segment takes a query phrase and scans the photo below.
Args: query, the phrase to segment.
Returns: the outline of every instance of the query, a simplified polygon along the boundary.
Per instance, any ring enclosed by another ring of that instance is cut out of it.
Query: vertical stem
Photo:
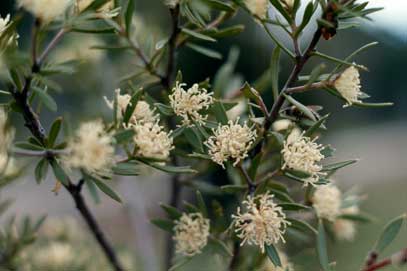
[[[76,207],[84,219],[92,233],[102,249],[104,253],[113,267],[115,271],[124,271],[123,267],[122,267],[114,250],[111,245],[107,240],[105,236],[91,212],[87,206],[83,197],[81,193],[81,189],[83,182],[82,180],[78,185],[71,185],[65,187],[71,195],[76,205]]]

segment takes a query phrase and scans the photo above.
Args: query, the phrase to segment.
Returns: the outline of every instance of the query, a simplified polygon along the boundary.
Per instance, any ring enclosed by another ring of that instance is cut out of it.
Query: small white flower
[[[193,256],[202,252],[202,249],[206,246],[209,235],[210,227],[210,223],[209,219],[204,218],[201,213],[183,213],[179,220],[175,221],[174,232],[173,240],[176,242],[176,252],[182,254],[186,256]]]
[[[56,270],[61,270],[61,268],[69,268],[69,267],[75,259],[76,257],[74,248],[68,243],[56,242],[52,242],[52,243],[42,248],[37,251],[34,257],[34,263],[36,267],[41,268]]]
[[[334,86],[337,90],[347,102],[347,103],[344,107],[352,105],[352,103],[356,102],[360,102],[359,97],[363,94],[360,89],[361,89],[360,80],[360,75],[358,69],[353,66],[349,66],[334,82]]]
[[[41,19],[44,23],[48,23],[61,16],[66,10],[72,2],[72,0],[18,0],[20,6],[21,6],[31,13],[37,18]]]
[[[277,132],[287,130],[293,125],[293,122],[291,120],[285,119],[275,121],[272,125],[272,130]]]
[[[284,146],[281,152],[283,157],[284,162],[282,168],[283,170],[287,168],[304,172],[310,174],[310,177],[305,180],[305,185],[309,184],[314,185],[319,180],[319,176],[326,175],[321,171],[323,167],[317,163],[326,157],[320,152],[325,148],[320,144],[315,143],[317,137],[312,140],[308,137],[304,136],[304,133],[299,134],[297,133],[293,136],[290,135],[284,143]]]
[[[239,118],[234,122],[230,120],[227,125],[223,125],[219,124],[218,128],[213,130],[214,135],[208,138],[205,144],[209,149],[209,154],[213,161],[224,167],[224,163],[229,159],[233,159],[235,160],[233,165],[235,166],[242,160],[246,157],[249,150],[255,140],[256,135],[256,131],[248,127],[246,122],[242,125],[239,124]]]
[[[312,202],[313,206],[319,218],[324,218],[332,222],[334,222],[337,217],[341,214],[341,205],[342,201],[341,196],[341,192],[336,186],[332,184],[322,185],[317,187],[313,195]]]
[[[8,175],[7,172],[10,168],[10,162],[11,158],[9,156],[9,150],[12,144],[14,137],[14,129],[8,127],[8,120],[7,115],[5,111],[1,106],[0,109],[0,176],[4,174],[4,175]]]
[[[234,227],[238,237],[242,240],[241,245],[244,245],[246,242],[250,245],[254,244],[260,247],[262,254],[265,250],[265,245],[269,245],[276,244],[280,241],[285,242],[283,235],[287,227],[290,223],[286,220],[286,216],[283,211],[273,200],[273,195],[267,193],[254,197],[248,196],[246,200],[242,202],[246,211],[242,213],[239,206],[236,215],[232,215]]]
[[[68,153],[62,156],[62,161],[65,167],[72,169],[73,168],[79,168],[84,169],[91,173],[103,172],[110,173],[110,170],[114,163],[114,148],[112,144],[113,139],[111,135],[107,134],[104,130],[104,126],[101,120],[97,120],[95,121],[87,122],[80,125],[79,129],[77,130],[74,138],[69,142],[67,147]]]
[[[244,0],[244,2],[246,6],[252,14],[260,18],[260,19],[264,19],[267,17],[267,13],[270,7],[269,0]]]
[[[138,123],[154,122],[158,120],[158,115],[155,114],[154,110],[152,110],[147,102],[139,100],[129,121],[130,126],[134,125]],[[117,114],[119,118],[123,118],[123,116],[131,100],[131,96],[127,94],[120,94],[120,89],[115,89],[115,93],[117,101]],[[109,108],[113,110],[114,106],[114,101],[110,101],[104,96],[105,101]]]
[[[349,241],[353,241],[355,237],[356,233],[356,226],[354,222],[349,220],[343,219],[336,219],[333,225],[333,229],[336,237],[339,240]]]
[[[177,5],[178,5],[180,0],[164,0],[164,4],[170,8],[175,8],[176,6]]]
[[[195,84],[186,91],[183,87],[187,85],[183,83],[176,82],[176,86],[173,88],[171,96],[169,95],[170,104],[174,111],[176,115],[182,117],[182,125],[189,126],[194,121],[201,123],[208,117],[206,115],[202,115],[201,110],[208,109],[213,102],[212,93],[207,93],[207,89],[199,89],[199,85]]]
[[[7,28],[9,24],[10,20],[10,14],[9,14],[4,18],[3,19],[0,15],[0,37],[1,35]]]
[[[170,152],[173,148],[173,140],[169,133],[164,131],[164,127],[160,126],[158,120],[154,123],[150,122],[142,123],[137,123],[133,126],[132,126],[135,132],[133,139],[137,149],[137,154],[144,157],[153,158],[163,160],[168,159]]]

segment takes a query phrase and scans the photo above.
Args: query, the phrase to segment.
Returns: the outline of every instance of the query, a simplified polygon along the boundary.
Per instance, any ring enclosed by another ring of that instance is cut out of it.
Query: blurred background
[[[362,72],[362,90],[371,95],[370,102],[395,102],[393,107],[376,109],[342,108],[342,103],[325,93],[315,92],[306,96],[299,96],[306,104],[324,104],[324,112],[333,112],[327,124],[330,131],[321,137],[322,142],[330,144],[337,149],[336,156],[337,161],[358,158],[360,162],[338,172],[335,179],[340,186],[346,189],[356,186],[364,194],[368,195],[362,206],[363,210],[375,216],[375,223],[359,226],[355,243],[339,243],[330,250],[331,257],[337,260],[338,270],[349,271],[357,270],[381,229],[388,220],[405,212],[407,205],[407,88],[407,0],[372,0],[369,5],[386,9],[371,16],[372,21],[360,21],[361,27],[342,31],[330,42],[322,41],[319,46],[320,51],[340,58],[346,56],[364,44],[378,40],[379,45],[359,55],[354,61],[369,68],[369,72]],[[122,194],[125,203],[120,205],[105,197],[100,204],[91,206],[98,219],[114,242],[131,247],[140,270],[160,270],[165,248],[163,232],[155,228],[149,223],[149,219],[162,215],[158,203],[168,201],[168,176],[155,172],[150,172],[148,177],[120,178],[117,183],[117,190]],[[66,37],[51,57],[66,60],[70,58],[80,57],[84,59],[77,74],[54,79],[63,87],[63,92],[54,95],[59,105],[58,112],[41,115],[47,124],[55,116],[68,112],[67,116],[74,123],[80,120],[101,116],[110,117],[110,113],[102,98],[103,94],[110,98],[118,84],[118,78],[130,72],[134,63],[128,56],[97,50],[91,50],[87,47],[108,43],[110,38],[105,36],[72,34]],[[272,42],[255,22],[241,11],[233,20],[246,26],[245,31],[237,37],[224,39],[211,47],[224,55],[222,60],[209,59],[187,48],[181,49],[178,55],[178,67],[182,72],[187,83],[197,82],[213,76],[226,59],[229,51],[234,46],[240,53],[235,72],[241,82],[253,82],[268,68],[273,47]],[[3,190],[1,197],[14,199],[14,203],[8,213],[27,214],[35,217],[47,213],[51,217],[78,216],[69,196],[63,191],[55,195],[52,191],[54,184],[53,176],[38,187],[30,173],[22,176],[19,181]],[[148,43],[151,36],[157,41],[168,35],[169,17],[165,8],[160,0],[138,1],[136,5],[137,33],[141,43]],[[317,270],[313,251],[303,250],[290,255],[298,270]],[[405,246],[407,242],[407,226],[403,227],[400,237],[385,253],[390,253]],[[23,48],[28,46],[30,21],[28,17],[20,30],[20,44]],[[15,11],[15,3],[11,0],[1,0],[0,11],[2,17]],[[216,259],[206,260],[202,268],[185,266],[183,270],[210,270],[211,265],[217,266]],[[292,65],[287,57],[281,61],[282,79],[287,77]],[[17,138],[25,138],[27,134],[23,127],[18,127]],[[308,64],[309,71],[321,59],[315,59]],[[5,71],[0,62],[0,76],[4,76]],[[314,25],[310,25],[307,33],[312,33]],[[283,39],[283,33],[272,28]],[[306,34],[303,38],[305,45],[309,38]],[[13,122],[22,124],[19,118]],[[224,270],[219,265],[215,270]],[[27,168],[27,173],[33,172]]]

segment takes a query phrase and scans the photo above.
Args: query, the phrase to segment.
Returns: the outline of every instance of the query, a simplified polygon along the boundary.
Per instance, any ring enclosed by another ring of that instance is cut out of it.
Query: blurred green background
[[[376,109],[342,108],[342,102],[324,93],[316,92],[300,98],[307,104],[324,104],[324,112],[333,112],[328,124],[329,131],[321,140],[332,145],[337,149],[337,159],[361,158],[361,162],[342,171],[335,177],[340,186],[346,188],[356,186],[368,196],[361,208],[377,218],[375,223],[359,227],[355,243],[340,243],[332,247],[329,255],[337,260],[338,271],[356,271],[387,220],[406,212],[407,203],[407,76],[407,2],[403,0],[372,0],[371,4],[377,6],[383,5],[387,8],[375,17],[377,21],[361,21],[361,28],[342,31],[330,42],[323,41],[319,46],[320,51],[340,58],[346,56],[364,44],[379,40],[379,45],[358,56],[354,61],[369,68],[370,72],[362,73],[363,91],[371,95],[370,101],[386,102],[390,101],[395,103],[394,107]],[[85,60],[77,74],[54,79],[63,86],[63,92],[54,96],[60,105],[57,114],[42,114],[46,122],[62,112],[69,112],[71,120],[86,119],[102,115],[108,117],[109,112],[101,96],[111,97],[120,77],[130,72],[134,63],[128,56],[97,51],[88,51],[85,47],[108,42],[112,38],[95,35],[83,41],[83,36],[74,34],[65,38],[60,48],[54,54],[55,59],[66,59],[73,56],[82,56]],[[108,232],[112,234],[115,241],[132,246],[140,263],[147,270],[157,270],[160,261],[155,260],[164,251],[163,234],[149,226],[148,219],[161,214],[157,207],[158,202],[167,200],[165,192],[167,177],[160,175],[154,175],[148,178],[124,179],[118,188],[126,199],[126,205],[120,207],[106,199],[101,205],[92,207]],[[242,81],[254,82],[269,66],[273,46],[271,41],[256,23],[241,11],[233,20],[246,25],[245,31],[238,37],[224,39],[211,47],[224,54],[223,60],[213,60],[200,55],[187,48],[181,49],[178,55],[178,69],[182,70],[186,82],[193,83],[213,76],[226,59],[230,48],[235,47],[241,51],[236,70]],[[23,180],[6,190],[7,197],[17,198],[11,211],[36,215],[46,212],[53,216],[76,215],[69,198],[63,193],[56,198],[50,191],[53,185],[52,180],[42,187],[36,186],[30,176],[26,176]],[[168,14],[160,0],[138,0],[136,6],[138,32],[143,44],[152,36],[158,40],[168,34]],[[299,270],[317,270],[315,257],[312,250],[290,252]],[[28,47],[30,19],[26,19],[20,30],[20,46]],[[407,246],[407,227],[404,226],[399,238],[385,253]],[[3,17],[8,13],[13,13],[15,3],[11,0],[1,0],[0,12]],[[182,270],[210,270],[211,261],[204,259],[200,265],[187,266]],[[282,78],[286,78],[292,65],[286,57],[282,62]],[[321,60],[315,59],[307,66],[308,71]],[[25,136],[23,128],[16,135],[21,138]],[[309,37],[304,36],[304,45]]]

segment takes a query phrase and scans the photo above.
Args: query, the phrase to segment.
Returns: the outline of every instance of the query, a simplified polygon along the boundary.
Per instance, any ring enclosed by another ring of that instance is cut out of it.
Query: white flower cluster
[[[176,115],[182,117],[182,124],[186,126],[191,125],[193,121],[200,123],[207,119],[207,115],[203,115],[199,112],[204,109],[208,109],[213,102],[212,93],[207,93],[207,89],[199,89],[199,85],[195,84],[186,91],[183,87],[187,85],[183,83],[176,82],[176,86],[173,88],[172,93],[169,97],[171,107],[172,107]]]
[[[162,160],[166,160],[169,156],[170,152],[173,148],[173,140],[169,133],[164,130],[164,127],[159,125],[158,121],[154,122],[156,123],[148,122],[134,125],[133,127],[135,134],[133,139],[137,149],[137,154],[144,157],[153,158]]]
[[[65,167],[72,169],[73,168],[80,168],[92,173],[103,172],[110,173],[110,170],[114,163],[114,148],[112,144],[113,139],[111,135],[107,134],[104,129],[104,126],[101,120],[95,120],[97,121],[92,121],[81,124],[74,138],[69,142],[67,147],[68,153],[61,157]]]
[[[273,200],[273,195],[267,193],[254,197],[248,196],[246,200],[242,202],[245,207],[246,211],[242,214],[239,206],[236,215],[232,215],[233,221],[237,235],[242,240],[241,245],[245,245],[246,241],[249,245],[254,244],[259,246],[263,254],[265,250],[265,245],[277,244],[281,240],[285,242],[283,235],[287,227],[290,223],[286,220],[286,216],[283,211]]]
[[[256,137],[256,132],[253,128],[248,127],[246,122],[242,125],[238,123],[239,119],[234,122],[230,120],[227,125],[223,125],[219,124],[218,128],[213,130],[214,135],[208,138],[205,144],[209,149],[209,154],[212,160],[220,165],[224,168],[224,163],[229,159],[234,159],[235,161],[233,165],[235,166],[242,160],[246,157],[248,152],[250,148],[254,142]]]
[[[270,5],[269,0],[245,0],[244,2],[246,6],[252,14],[260,18],[260,19],[264,19],[267,17],[267,13],[269,9]]]
[[[360,75],[358,69],[353,66],[349,66],[334,82],[334,86],[337,90],[348,103],[343,107],[349,106],[356,102],[360,102],[359,97],[363,94],[360,89],[361,89],[360,80]]]
[[[316,164],[326,157],[320,152],[325,148],[320,144],[315,143],[317,137],[312,140],[308,137],[304,136],[304,132],[298,135],[295,131],[295,133],[292,137],[291,134],[284,143],[284,146],[281,152],[283,157],[284,162],[282,168],[283,170],[287,168],[304,172],[309,174],[311,176],[305,180],[305,185],[309,184],[314,185],[318,181],[320,176],[326,175],[321,172],[323,166]]]
[[[61,16],[67,9],[72,2],[71,0],[18,0],[20,6],[21,6],[28,11],[41,20],[45,23],[48,23]]]
[[[147,102],[141,100],[138,101],[134,111],[129,121],[129,125],[132,126],[137,124],[146,123],[155,123],[158,119],[158,115],[155,114],[154,110],[152,110]],[[116,89],[115,92],[117,103],[117,114],[119,118],[123,118],[123,117],[128,105],[130,105],[131,96],[128,94],[120,94],[120,89]],[[114,106],[114,101],[109,101],[105,96],[104,98],[109,108],[113,110]]]
[[[312,198],[313,206],[319,218],[324,218],[332,222],[333,222],[340,213],[341,203],[342,202],[341,195],[341,191],[335,186],[331,184],[324,185],[318,186],[314,193]]]
[[[7,28],[9,24],[10,20],[10,14],[9,14],[4,18],[3,19],[0,15],[0,37],[2,34]]]
[[[182,254],[186,256],[192,256],[201,253],[202,249],[206,246],[209,235],[210,228],[210,224],[209,219],[204,218],[201,213],[183,213],[179,220],[175,221],[174,234],[173,238],[176,243],[176,252]]]
[[[9,128],[7,124],[7,115],[5,111],[1,106],[0,109],[0,176],[6,173],[7,170],[10,166],[11,159],[8,152],[14,138],[14,129],[9,129]]]
[[[313,206],[317,214],[320,218],[324,218],[333,223],[333,231],[336,237],[340,240],[352,241],[354,239],[356,232],[356,226],[354,222],[350,220],[338,217],[341,215],[352,214],[359,214],[359,209],[357,205],[355,205],[345,208],[341,208],[343,201],[341,192],[336,186],[332,184],[324,185],[318,187],[314,193],[312,201],[313,202]]]

